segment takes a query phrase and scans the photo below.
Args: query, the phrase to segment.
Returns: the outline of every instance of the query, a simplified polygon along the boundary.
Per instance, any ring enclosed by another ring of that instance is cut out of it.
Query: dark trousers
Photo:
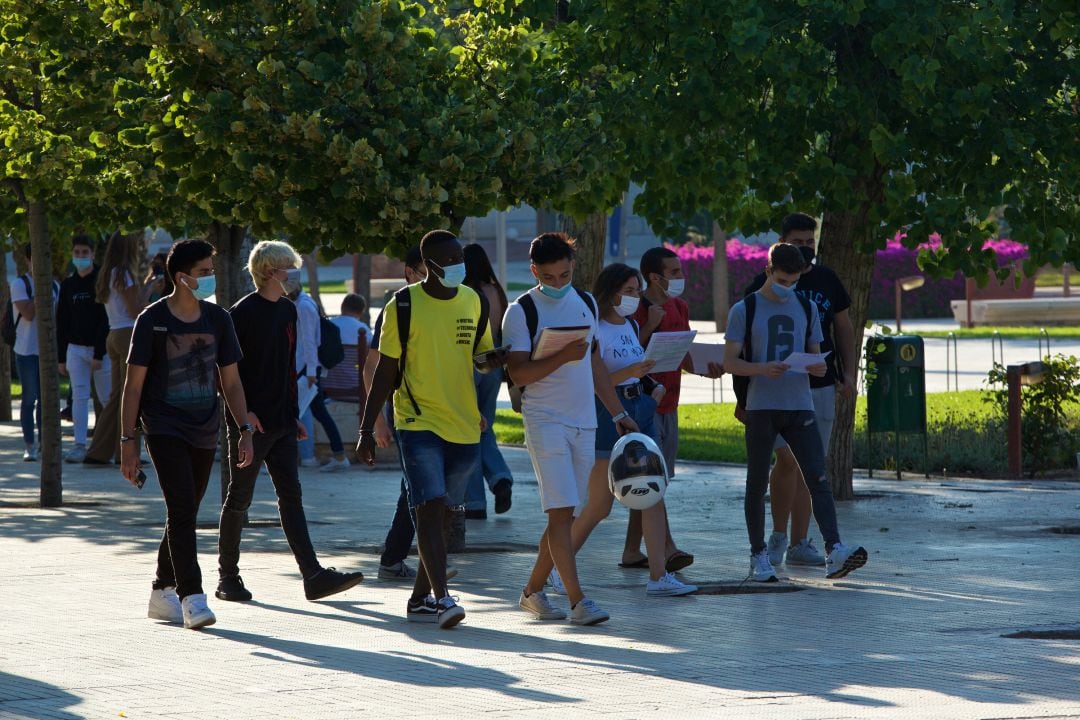
[[[311,542],[302,501],[302,492],[298,474],[298,449],[296,427],[255,434],[253,438],[253,462],[245,468],[236,468],[238,431],[230,425],[229,432],[230,458],[230,478],[219,524],[219,576],[224,577],[240,574],[238,565],[241,537],[246,513],[252,501],[255,486],[261,467],[265,461],[277,495],[281,526],[303,577],[308,578],[321,569]]]
[[[175,586],[179,597],[203,593],[201,571],[198,564],[196,544],[196,524],[199,507],[207,486],[214,460],[215,450],[195,447],[179,437],[158,435],[146,437],[146,445],[161,486],[166,506],[166,525],[158,553],[155,589]]]
[[[408,556],[415,536],[415,524],[413,514],[409,506],[404,478],[401,482],[401,489],[392,523],[385,539],[384,549],[379,563],[384,566],[390,566],[402,561]]]
[[[748,461],[744,510],[752,554],[766,549],[765,533],[765,497],[769,482],[770,463],[777,434],[787,442],[800,467],[812,499],[813,513],[823,537],[827,551],[840,541],[832,490],[825,476],[824,452],[813,411],[754,410],[746,413],[745,437]]]

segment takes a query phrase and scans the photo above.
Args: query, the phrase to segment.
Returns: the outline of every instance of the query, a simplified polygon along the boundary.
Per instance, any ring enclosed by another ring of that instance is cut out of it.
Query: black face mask
[[[815,258],[815,249],[811,246],[800,246],[799,249],[807,265],[808,266],[812,264]]]

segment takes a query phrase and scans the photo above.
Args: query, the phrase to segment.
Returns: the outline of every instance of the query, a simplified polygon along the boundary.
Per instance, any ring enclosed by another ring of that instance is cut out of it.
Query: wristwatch
[[[612,422],[617,423],[621,420],[629,416],[630,415],[625,410],[612,417]]]
[[[250,423],[246,423],[238,427],[241,433],[246,432],[253,434],[255,431],[255,426]]]
[[[119,439],[120,442],[123,443],[135,441],[137,440],[137,437],[133,435],[132,436],[126,435],[121,435]]]

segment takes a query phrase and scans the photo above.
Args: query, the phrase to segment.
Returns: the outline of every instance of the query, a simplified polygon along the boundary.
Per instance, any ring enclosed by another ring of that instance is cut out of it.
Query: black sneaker
[[[250,601],[253,595],[245,587],[241,577],[238,575],[232,575],[221,578],[215,592],[215,597],[225,601],[237,601],[235,602]]]
[[[510,510],[512,503],[512,483],[509,479],[505,478],[498,481],[492,489],[495,499],[494,508],[496,514],[504,514]]]
[[[325,568],[311,577],[304,580],[305,595],[308,600],[315,601],[336,594],[353,587],[363,581],[363,574],[358,572],[350,573],[342,573],[333,568]]]
[[[466,614],[463,608],[455,603],[455,599],[448,596],[436,602],[436,606],[438,610],[438,623],[441,629],[448,629],[453,627],[459,623],[464,619]]]
[[[411,622],[434,623],[438,622],[440,609],[433,595],[430,595],[418,601],[409,600],[407,604],[407,621]]]

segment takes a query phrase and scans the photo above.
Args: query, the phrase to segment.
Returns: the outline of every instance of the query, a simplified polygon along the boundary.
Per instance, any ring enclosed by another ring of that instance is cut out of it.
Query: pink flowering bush
[[[894,284],[896,279],[921,273],[916,262],[918,251],[903,247],[899,233],[877,252],[868,313],[871,318],[891,318],[894,314]],[[668,246],[679,255],[687,280],[684,298],[690,307],[691,319],[713,320],[712,293],[713,247],[688,243]],[[911,318],[951,316],[950,301],[964,298],[964,278],[959,273],[951,278],[934,280],[928,278],[923,287],[905,294],[903,301],[904,317]],[[726,246],[729,278],[729,302],[733,304],[741,298],[744,291],[756,275],[765,269],[768,246],[745,243],[737,239],[729,239]],[[1013,240],[988,240],[984,246],[995,250],[1000,266],[1010,265],[1027,257],[1027,247]],[[992,278],[990,287],[976,291],[976,297],[1009,295],[1013,292],[1011,279],[999,286]],[[1034,280],[1027,280],[1020,292],[1029,296]],[[940,235],[930,235],[930,246],[940,243]]]

